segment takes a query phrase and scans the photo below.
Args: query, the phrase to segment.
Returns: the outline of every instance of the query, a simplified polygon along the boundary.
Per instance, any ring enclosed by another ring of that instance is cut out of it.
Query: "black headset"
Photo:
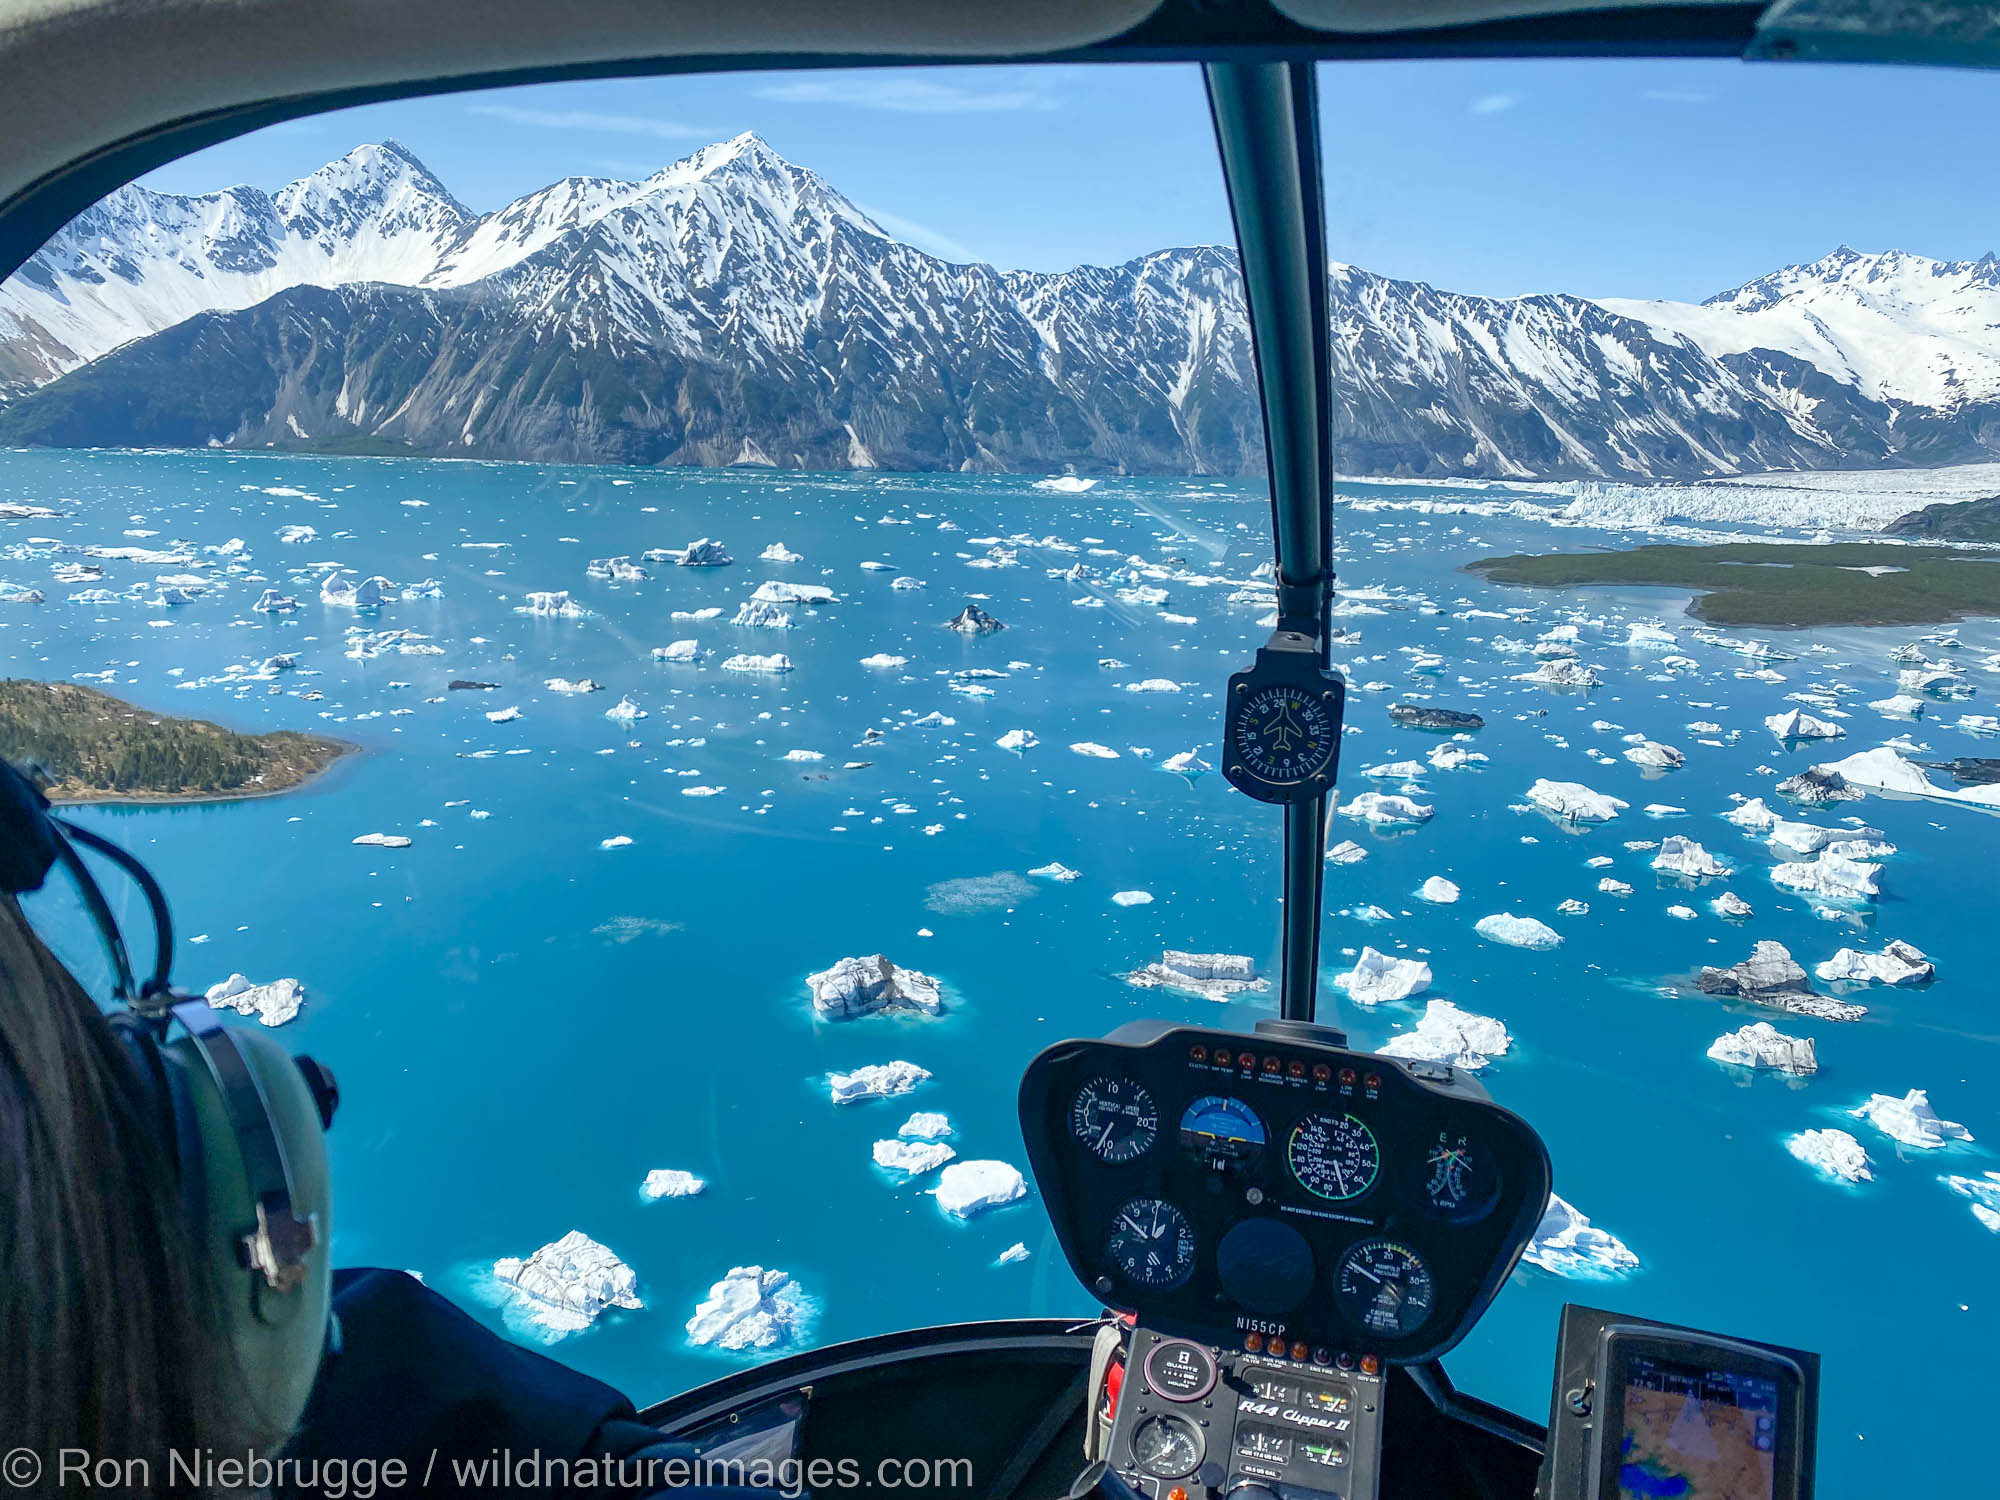
[[[207,1001],[172,987],[173,930],[166,898],[154,877],[133,854],[55,813],[35,781],[0,759],[0,892],[13,897],[40,889],[57,863],[70,875],[111,959],[115,1007],[107,1018],[131,1066],[171,1158],[196,1249],[213,1266],[225,1332],[243,1371],[245,1392],[270,1430],[289,1432],[304,1408],[328,1336],[330,1298],[330,1195],[324,1133],[330,1126],[340,1097],[332,1072],[308,1056],[294,1057],[267,1033],[226,1025]],[[148,901],[154,931],[154,960],[150,977],[136,981],[126,943],[79,846],[110,860],[134,880]]]

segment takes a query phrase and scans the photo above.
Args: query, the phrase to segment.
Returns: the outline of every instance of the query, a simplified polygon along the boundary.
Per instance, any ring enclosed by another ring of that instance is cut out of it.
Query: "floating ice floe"
[[[1437,904],[1449,904],[1458,901],[1460,897],[1460,888],[1453,882],[1441,876],[1428,877],[1418,891],[1420,899]]]
[[[1114,904],[1123,907],[1151,904],[1155,899],[1150,892],[1143,890],[1123,890],[1112,893],[1110,899]]]
[[[706,1181],[693,1173],[677,1169],[651,1169],[646,1175],[641,1188],[642,1195],[649,1200],[688,1197],[702,1194],[706,1188]]]
[[[1089,741],[1071,743],[1070,748],[1074,753],[1088,758],[1109,759],[1119,758],[1119,752],[1109,747]]]
[[[1952,1142],[1971,1142],[1973,1138],[1966,1126],[1940,1118],[1930,1104],[1926,1091],[1912,1089],[1903,1099],[1875,1093],[1862,1105],[1847,1112],[1853,1117],[1864,1120],[1897,1142],[1923,1149],[1938,1149]]]
[[[1857,1021],[1867,1013],[1864,1007],[1814,994],[1807,986],[1806,972],[1782,944],[1767,939],[1755,942],[1749,959],[1729,967],[1704,966],[1695,976],[1695,986],[1704,993],[1733,996],[1775,1009],[1832,1021]]]
[[[843,957],[827,970],[807,976],[814,1012],[825,1018],[852,1018],[881,1012],[912,1011],[934,1016],[942,1012],[938,980],[923,973],[896,965],[881,954],[868,957]]]
[[[574,1229],[525,1258],[503,1258],[494,1263],[493,1276],[518,1297],[520,1305],[531,1321],[557,1335],[584,1330],[608,1307],[641,1308],[634,1272],[606,1247]]]
[[[1531,1264],[1557,1275],[1580,1279],[1604,1279],[1639,1266],[1638,1257],[1613,1235],[1592,1225],[1590,1220],[1561,1197],[1552,1193],[1548,1205],[1522,1258]]]
[[[1829,851],[1810,863],[1788,862],[1773,866],[1770,877],[1775,885],[1803,893],[1841,901],[1872,900],[1879,896],[1881,865],[1857,861]]]
[[[1718,916],[1729,919],[1743,919],[1754,915],[1754,909],[1745,901],[1731,892],[1724,891],[1710,902],[1710,908]]]
[[[1022,751],[1039,745],[1039,738],[1030,730],[1017,728],[1006,732],[995,742],[998,748],[1013,751]]]
[[[586,678],[572,680],[559,677],[545,679],[545,687],[548,691],[570,695],[580,695],[603,691],[603,685],[592,679]]]
[[[1457,743],[1434,746],[1425,758],[1433,769],[1444,771],[1460,770],[1475,764],[1488,762],[1489,757],[1482,753],[1470,751]]]
[[[1358,863],[1368,858],[1368,851],[1362,846],[1351,840],[1344,840],[1329,847],[1326,851],[1325,860],[1330,865],[1345,865]]]
[[[1160,769],[1169,773],[1181,775],[1191,780],[1209,772],[1213,768],[1192,749],[1174,754],[1161,762]]]
[[[1877,712],[1890,717],[1915,718],[1921,716],[1926,706],[1926,700],[1906,694],[1898,694],[1890,697],[1869,702],[1868,707]]]
[[[648,716],[648,712],[636,704],[628,697],[622,696],[619,702],[604,712],[604,717],[611,721],[628,725]]]
[[[849,1073],[832,1073],[827,1076],[832,1103],[843,1103],[890,1097],[908,1092],[932,1076],[927,1070],[904,1061],[898,1060],[883,1064],[862,1066]]]
[[[1216,953],[1197,953],[1167,949],[1161,958],[1134,971],[1127,976],[1129,983],[1139,987],[1165,987],[1184,991],[1220,1001],[1242,993],[1267,989],[1267,981],[1257,976],[1254,960],[1245,956]]]
[[[1684,765],[1686,757],[1683,752],[1673,747],[1653,741],[1641,739],[1638,743],[1625,750],[1623,754],[1625,759],[1646,769],[1667,770],[1676,769]]]
[[[1005,628],[1004,624],[986,612],[976,603],[969,603],[947,623],[947,628],[962,634],[973,635],[983,635],[997,632]]]
[[[1755,1022],[1720,1037],[1707,1049],[1707,1056],[1718,1061],[1752,1069],[1770,1069],[1801,1076],[1813,1074],[1818,1069],[1813,1039],[1796,1037],[1780,1032],[1768,1022]]]
[[[1988,1170],[1981,1179],[1949,1174],[1940,1178],[1949,1190],[1961,1196],[1971,1199],[1970,1210],[1979,1223],[1989,1231],[2000,1234],[2000,1172]]]
[[[1768,716],[1764,720],[1765,727],[1779,738],[1785,740],[1828,739],[1844,736],[1845,730],[1839,725],[1813,717],[1797,709]]]
[[[821,752],[800,748],[794,748],[786,752],[781,758],[786,762],[799,763],[816,763],[825,761],[825,755]]]
[[[396,835],[374,832],[355,837],[351,842],[355,846],[375,847],[395,849],[410,847],[412,841],[408,836]]]
[[[1376,765],[1363,770],[1360,774],[1368,779],[1387,780],[1410,780],[1420,778],[1425,774],[1424,764],[1414,761],[1406,761]]]
[[[774,629],[790,629],[793,623],[791,615],[776,604],[751,599],[741,604],[730,623],[735,627]]]
[[[1435,810],[1433,805],[1418,803],[1406,796],[1370,792],[1358,795],[1342,805],[1339,810],[1343,815],[1378,824],[1419,824],[1429,821]]]
[[[954,1148],[941,1142],[922,1142],[900,1139],[877,1140],[872,1146],[872,1158],[877,1166],[902,1173],[907,1177],[915,1177],[930,1172],[953,1160],[957,1154]]]
[[[1396,1035],[1378,1049],[1379,1055],[1428,1061],[1476,1072],[1484,1068],[1492,1058],[1506,1054],[1512,1040],[1502,1021],[1463,1010],[1446,1000],[1429,1000],[1425,1013],[1415,1030]]]
[[[860,665],[873,669],[899,669],[907,665],[908,661],[906,657],[884,653],[876,653],[860,660]]]
[[[703,537],[691,543],[677,554],[671,554],[678,565],[686,567],[711,567],[729,565],[735,561],[721,542]]]
[[[1631,804],[1612,796],[1598,793],[1579,783],[1537,779],[1526,794],[1529,802],[1563,820],[1574,822],[1609,822]]]
[[[712,1286],[684,1327],[690,1345],[735,1351],[776,1347],[802,1339],[812,1320],[815,1305],[787,1272],[755,1266],[738,1266]]]
[[[232,973],[226,980],[208,988],[204,997],[210,1008],[230,1009],[243,1016],[254,1016],[266,1027],[278,1027],[296,1018],[305,997],[299,981],[293,978],[283,978],[261,985],[253,984],[241,973]]]
[[[1851,1183],[1872,1180],[1872,1164],[1860,1142],[1848,1132],[1830,1128],[1803,1131],[1788,1138],[1785,1147],[1794,1157],[1831,1178]]]
[[[802,560],[802,555],[788,549],[782,541],[775,541],[763,549],[759,556],[760,560],[777,563],[794,563]]]
[[[579,618],[589,613],[584,607],[572,599],[567,591],[531,591],[525,594],[526,604],[517,607],[515,612],[537,618]]]
[[[1025,1243],[1017,1242],[1001,1252],[995,1264],[1006,1265],[1025,1261],[1031,1256]]]
[[[1732,867],[1709,853],[1699,842],[1679,835],[1671,835],[1662,840],[1660,849],[1651,863],[1656,872],[1698,880],[1725,876],[1732,873]]]
[[[1515,675],[1511,680],[1547,686],[1588,688],[1600,685],[1601,679],[1596,671],[1572,657],[1565,656],[1544,661],[1532,671]]]
[[[1070,495],[1085,493],[1097,485],[1100,480],[1072,475],[1063,475],[1034,481],[1031,487],[1037,490]]]
[[[1817,965],[1815,971],[1820,979],[1830,982],[1879,983],[1895,986],[1927,983],[1935,977],[1935,966],[1922,952],[1906,942],[1895,940],[1887,944],[1879,954],[1867,954],[1851,948],[1841,948],[1832,958]]]
[[[602,851],[609,851],[630,846],[635,842],[630,836],[622,835],[615,835],[600,840],[598,848]]]
[[[730,657],[721,664],[723,670],[745,673],[782,673],[794,670],[790,658],[778,652],[770,655],[740,654]]]
[[[1031,869],[1027,872],[1030,877],[1047,879],[1065,883],[1076,881],[1081,873],[1058,862]]]
[[[1347,992],[1349,998],[1358,1004],[1373,1005],[1402,1000],[1429,987],[1434,977],[1429,965],[1421,960],[1396,958],[1382,953],[1370,946],[1364,946],[1357,957],[1353,969],[1333,977],[1333,983]]]
[[[948,1117],[941,1112],[914,1112],[898,1129],[898,1134],[901,1138],[928,1141],[941,1139],[953,1134]]]
[[[961,1219],[968,1219],[982,1212],[1020,1200],[1026,1196],[1027,1188],[1020,1170],[1007,1163],[995,1160],[970,1160],[955,1162],[944,1168],[934,1193],[940,1210]]]
[[[1547,950],[1560,946],[1563,940],[1559,934],[1537,919],[1506,914],[1495,914],[1480,918],[1473,928],[1478,935],[1492,942],[1534,950]]]
[[[1182,691],[1181,684],[1170,679],[1162,678],[1150,678],[1123,685],[1123,690],[1129,693],[1176,693]]]

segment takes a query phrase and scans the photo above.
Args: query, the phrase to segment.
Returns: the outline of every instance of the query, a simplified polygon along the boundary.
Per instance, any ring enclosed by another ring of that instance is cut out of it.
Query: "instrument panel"
[[[1136,1313],[1150,1326],[1229,1346],[1265,1348],[1324,1363],[1336,1350],[1402,1364],[1432,1359],[1461,1340],[1521,1255],[1549,1198],[1548,1154],[1535,1132],[1463,1074],[1302,1039],[1296,1032],[1243,1034],[1147,1021],[1124,1027],[1105,1040],[1059,1043],[1036,1058],[1024,1077],[1019,1104],[1030,1160],[1066,1255],[1077,1274],[1109,1306]]]

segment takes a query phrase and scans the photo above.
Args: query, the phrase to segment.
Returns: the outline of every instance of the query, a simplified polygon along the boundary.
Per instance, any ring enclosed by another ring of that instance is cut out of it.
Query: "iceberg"
[[[552,677],[545,680],[545,689],[559,694],[580,695],[603,691],[603,685],[590,678],[584,678],[572,680],[559,677]]]
[[[1139,987],[1166,987],[1185,991],[1220,1001],[1244,992],[1263,990],[1268,982],[1257,975],[1254,961],[1246,956],[1216,953],[1197,953],[1167,949],[1160,960],[1148,964],[1128,975],[1128,982]]]
[[[521,718],[522,712],[517,704],[503,709],[486,712],[485,717],[494,724],[512,722]]]
[[[1786,1149],[1796,1158],[1830,1177],[1851,1183],[1872,1180],[1871,1162],[1859,1141],[1847,1132],[1830,1128],[1805,1131],[1787,1138]]]
[[[829,1073],[828,1080],[831,1099],[835,1104],[890,1097],[908,1092],[932,1076],[926,1069],[898,1060],[883,1064],[862,1066],[849,1073]]]
[[[1787,862],[1776,865],[1771,872],[1772,883],[1785,888],[1834,900],[1851,901],[1872,900],[1880,894],[1879,877],[1882,868],[1879,864],[1859,862],[1828,851],[1810,863]]]
[[[760,560],[777,563],[794,563],[802,560],[802,555],[789,550],[782,541],[773,541],[759,555]]]
[[[1027,1260],[1030,1255],[1025,1243],[1017,1242],[1000,1253],[995,1264],[1002,1265],[1016,1263]]]
[[[876,653],[860,660],[860,666],[876,669],[898,669],[907,665],[908,658],[886,653]]]
[[[1880,954],[1866,954],[1851,948],[1842,948],[1830,959],[1818,965],[1815,971],[1820,979],[1830,982],[1875,983],[1897,986],[1927,983],[1935,977],[1935,967],[1922,952],[1906,942],[1895,940],[1887,944]]]
[[[1422,1019],[1413,1031],[1398,1034],[1377,1050],[1379,1055],[1428,1061],[1474,1071],[1482,1070],[1492,1058],[1506,1054],[1512,1039],[1500,1020],[1466,1011],[1445,1000],[1430,1000]]]
[[[1598,793],[1579,783],[1537,779],[1526,794],[1530,803],[1563,820],[1574,822],[1609,822],[1629,807],[1629,803],[1615,797]]]
[[[1809,1075],[1817,1071],[1815,1045],[1812,1039],[1791,1036],[1780,1032],[1768,1022],[1755,1022],[1720,1037],[1707,1049],[1707,1056],[1718,1061],[1752,1069],[1771,1069],[1799,1076]]]
[[[1584,1279],[1603,1279],[1638,1267],[1638,1257],[1613,1235],[1592,1226],[1591,1221],[1560,1196],[1552,1193],[1548,1205],[1522,1258],[1529,1263],[1559,1276]]]
[[[1119,752],[1114,749],[1089,741],[1071,743],[1070,749],[1075,753],[1088,758],[1108,759],[1119,758]]]
[[[532,1322],[559,1335],[581,1331],[609,1307],[640,1309],[643,1305],[636,1292],[636,1274],[606,1247],[574,1229],[526,1258],[503,1258],[494,1263],[493,1276],[517,1295]]]
[[[1480,919],[1475,925],[1475,933],[1490,941],[1528,949],[1545,950],[1561,946],[1562,937],[1537,919],[1506,914],[1495,914]]]
[[[666,646],[652,648],[652,658],[657,661],[677,663],[693,663],[701,657],[698,643],[694,638],[673,641]]]
[[[1031,487],[1037,490],[1061,494],[1082,494],[1095,487],[1100,481],[1095,478],[1088,478],[1072,475],[1063,475],[1034,481]]]
[[[1420,824],[1428,821],[1434,814],[1434,806],[1420,803],[1401,795],[1368,792],[1358,795],[1341,806],[1340,810],[1343,815],[1378,824]]]
[[[356,836],[351,842],[357,846],[389,848],[396,849],[409,847],[413,841],[407,836],[386,834],[377,832]]]
[[[689,1343],[698,1347],[714,1347],[726,1350],[766,1349],[790,1343],[802,1336],[811,1323],[814,1305],[787,1272],[755,1266],[734,1266],[723,1279],[713,1284],[684,1327]]]
[[[1400,727],[1456,732],[1476,730],[1485,727],[1483,718],[1475,713],[1404,703],[1396,703],[1389,706],[1388,715],[1392,723]]]
[[[1940,1118],[1930,1104],[1926,1091],[1912,1089],[1903,1099],[1875,1093],[1862,1105],[1848,1111],[1850,1116],[1864,1120],[1898,1142],[1922,1149],[1938,1149],[1953,1141],[1970,1143],[1973,1137],[1964,1125]]]
[[[945,1168],[934,1191],[939,1207],[946,1213],[961,1219],[968,1219],[986,1210],[1012,1203],[1026,1196],[1027,1188],[1021,1172],[1008,1163],[995,1160],[956,1161]]]
[[[703,538],[692,542],[674,558],[678,565],[688,567],[712,567],[732,564],[734,560],[722,543],[708,538]]]
[[[690,1172],[676,1169],[652,1169],[646,1174],[641,1190],[645,1199],[679,1198],[699,1195],[707,1189],[705,1180]]]
[[[1429,965],[1421,960],[1393,958],[1369,946],[1364,946],[1357,957],[1353,969],[1333,977],[1333,983],[1344,990],[1355,1003],[1370,1006],[1404,999],[1429,987],[1434,977]]]
[[[783,673],[793,670],[793,664],[787,656],[779,653],[770,655],[740,654],[730,657],[722,663],[723,670],[747,673]]]
[[[825,586],[768,580],[759,586],[752,596],[751,602],[768,605],[801,604],[812,607],[837,603],[838,599],[833,590]]]
[[[1378,765],[1364,769],[1361,773],[1364,777],[1382,780],[1410,780],[1420,778],[1425,774],[1424,765],[1416,760]]]
[[[1750,832],[1767,832],[1783,821],[1778,814],[1770,809],[1760,797],[1747,801],[1721,815],[1723,819]]]
[[[2000,1233],[2000,1172],[1988,1170],[1981,1179],[1948,1174],[1940,1179],[1952,1192],[1972,1200],[1970,1208],[1973,1215],[1983,1227],[1994,1233]]]
[[[1420,899],[1437,904],[1448,904],[1456,902],[1460,897],[1460,889],[1454,882],[1439,876],[1428,877],[1418,892]]]
[[[1838,776],[1846,785],[1915,796],[1934,797],[1945,794],[1931,782],[1920,767],[1905,759],[1895,750],[1885,746],[1855,754],[1838,761],[1812,767],[1813,771],[1823,776]]]
[[[1685,764],[1685,754],[1676,748],[1648,740],[1643,740],[1623,752],[1625,759],[1644,768],[1666,770],[1677,769]]]
[[[872,1157],[877,1166],[913,1177],[925,1174],[953,1160],[958,1153],[949,1145],[939,1142],[919,1142],[901,1139],[876,1140],[872,1148]]]
[[[1795,709],[1789,712],[1767,716],[1764,720],[1766,728],[1782,740],[1829,739],[1844,736],[1845,730],[1840,726],[1808,715],[1801,710]]]
[[[538,618],[579,618],[587,614],[586,610],[571,598],[567,591],[532,591],[525,594],[526,604],[517,608],[516,612]]]
[[[1192,780],[1212,770],[1212,765],[1200,758],[1196,750],[1187,750],[1170,756],[1161,762],[1161,770],[1171,773],[1182,775]]]
[[[296,598],[283,594],[277,588],[266,588],[260,597],[249,607],[255,611],[270,613],[286,613],[298,610],[300,606]]]
[[[1006,732],[995,742],[998,748],[1013,751],[1020,751],[1037,746],[1040,740],[1032,731],[1018,728]]]
[[[1743,919],[1754,915],[1754,909],[1745,901],[1731,892],[1725,891],[1710,902],[1710,908],[1718,916],[1729,919]]]
[[[598,846],[601,851],[608,851],[631,846],[635,841],[628,835],[617,835],[601,839]]]
[[[1149,678],[1136,682],[1124,684],[1122,689],[1129,693],[1140,694],[1163,693],[1176,693],[1182,691],[1181,684],[1173,680],[1164,678]]]
[[[1005,628],[1003,624],[983,610],[977,603],[968,603],[945,627],[961,634],[974,635],[992,634]]]
[[[1030,877],[1047,879],[1067,883],[1079,878],[1080,872],[1069,868],[1057,861],[1049,864],[1031,869],[1027,872]]]
[[[639,719],[647,717],[649,713],[630,700],[629,696],[622,696],[619,702],[604,712],[604,717],[609,720],[629,725]]]
[[[938,980],[920,972],[895,965],[882,954],[867,957],[844,957],[827,970],[809,975],[807,979],[815,1012],[825,1018],[851,1018],[887,1011],[913,1011],[934,1016],[942,1012]]]
[[[1813,766],[1779,782],[1776,788],[1778,793],[1810,806],[1861,799],[1866,793],[1859,787],[1852,785],[1840,774],[1825,767]]]
[[[1600,685],[1601,679],[1596,671],[1572,657],[1565,656],[1544,661],[1532,671],[1515,675],[1511,680],[1547,686],[1591,688]]]
[[[203,997],[212,1009],[231,1009],[242,1016],[254,1016],[266,1027],[278,1027],[296,1018],[305,997],[299,981],[293,978],[282,978],[263,985],[252,984],[242,973],[232,973],[226,980],[209,988]]]
[[[1732,867],[1708,853],[1698,841],[1678,835],[1670,835],[1662,840],[1660,849],[1652,862],[1652,868],[1658,872],[1697,880],[1725,876],[1732,873]]]
[[[733,626],[749,628],[790,629],[793,622],[790,614],[775,604],[753,600],[742,604],[730,622]]]
[[[1152,904],[1155,898],[1150,892],[1143,890],[1123,890],[1112,893],[1110,900],[1121,908],[1148,904]]]
[[[953,1132],[947,1116],[941,1112],[914,1112],[898,1130],[898,1134],[901,1138],[929,1141],[951,1136]]]
[[[1345,865],[1359,863],[1368,857],[1367,849],[1351,840],[1344,840],[1327,848],[1325,856],[1328,865]]]

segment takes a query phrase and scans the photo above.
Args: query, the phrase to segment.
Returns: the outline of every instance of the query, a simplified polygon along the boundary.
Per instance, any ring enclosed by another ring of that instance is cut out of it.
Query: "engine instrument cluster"
[[[1022,1085],[1021,1114],[1033,1170],[1071,1266],[1107,1305],[1138,1314],[1147,1326],[1212,1344],[1325,1364],[1360,1359],[1415,1363],[1438,1356],[1462,1338],[1515,1264],[1548,1200],[1548,1155],[1533,1130],[1461,1072],[1347,1050],[1284,1031],[1244,1035],[1148,1021],[1123,1028],[1105,1040],[1058,1043],[1031,1063]],[[1166,1423],[1142,1440],[1170,1456],[1178,1438]]]

